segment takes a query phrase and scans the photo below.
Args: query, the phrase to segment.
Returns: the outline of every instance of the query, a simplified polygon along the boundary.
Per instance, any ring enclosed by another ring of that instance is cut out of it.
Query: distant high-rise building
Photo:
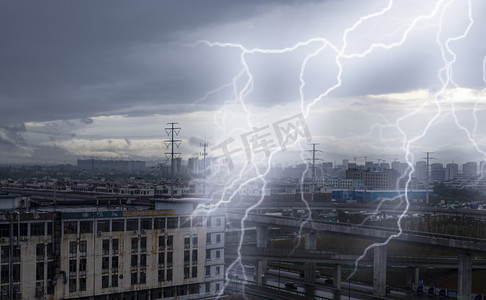
[[[430,176],[430,180],[433,181],[444,181],[446,177],[445,174],[446,174],[446,170],[444,168],[442,163],[435,163],[431,164]]]
[[[445,179],[448,180],[450,180],[456,177],[457,177],[458,173],[459,167],[457,163],[450,163],[446,165]]]
[[[463,169],[462,173],[465,175],[470,176],[476,176],[477,174],[477,163],[475,162],[468,162],[464,164],[463,165]]]
[[[97,170],[106,170],[127,171],[141,171],[146,169],[146,161],[122,160],[111,160],[89,159],[77,159],[77,165],[78,169],[88,170],[92,171]]]
[[[483,177],[486,176],[486,161],[480,161],[480,163],[479,174],[483,176]]]
[[[398,161],[394,161],[393,163],[392,161],[391,168],[394,170],[399,171],[397,172],[401,175],[403,175],[405,174],[408,167],[408,164],[406,163],[402,163]]]
[[[188,161],[188,171],[193,173],[197,173],[199,171],[198,158],[196,157],[194,158],[189,158]]]
[[[347,159],[343,159],[345,160],[342,160],[343,167],[346,169],[348,168],[349,160]]]
[[[390,169],[390,164],[385,162],[381,162],[383,163],[380,163],[380,167],[382,170],[389,169]]]
[[[427,176],[427,165],[426,161],[417,161],[416,164],[415,169],[415,173],[414,177],[421,180],[425,180]]]

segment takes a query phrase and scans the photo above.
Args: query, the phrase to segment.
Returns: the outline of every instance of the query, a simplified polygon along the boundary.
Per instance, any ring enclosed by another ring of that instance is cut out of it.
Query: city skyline
[[[38,2],[2,2],[0,13],[3,46],[0,50],[1,71],[0,98],[3,108],[0,114],[0,163],[53,163],[74,162],[78,157],[125,158],[163,161],[166,150],[163,141],[166,137],[164,130],[168,122],[180,122],[182,144],[180,150],[186,158],[201,152],[200,143],[207,142],[212,148],[228,137],[237,139],[256,127],[267,126],[300,112],[304,115],[313,142],[318,143],[325,160],[332,161],[359,156],[375,156],[391,162],[395,158],[405,162],[405,141],[411,141],[410,149],[415,161],[422,160],[423,152],[432,151],[438,161],[459,163],[484,160],[486,117],[483,103],[486,80],[484,73],[486,48],[481,38],[485,32],[484,3],[477,1],[465,3],[438,1],[426,4],[407,1],[384,1],[356,3],[349,1],[300,2],[248,1],[244,3],[169,1],[157,3],[143,1],[138,3],[120,2],[69,4],[53,1]],[[310,142],[303,138],[300,143],[276,154],[273,161],[293,162],[299,160],[300,148],[307,150]],[[339,68],[342,67],[341,85],[334,88]],[[432,126],[422,138],[418,138],[432,119]],[[343,37],[346,31],[348,48],[344,48]],[[242,53],[248,69],[242,67]],[[391,47],[372,47],[382,43]],[[370,49],[370,54],[356,57]]]

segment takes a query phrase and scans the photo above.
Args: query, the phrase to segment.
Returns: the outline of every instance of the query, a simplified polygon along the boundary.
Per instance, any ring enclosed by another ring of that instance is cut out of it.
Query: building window
[[[207,233],[206,238],[206,242],[207,244],[211,244],[211,233]]]
[[[119,240],[117,239],[112,239],[112,254],[118,254],[119,252]]]
[[[216,258],[220,258],[221,254],[220,256],[221,251],[219,250],[217,250],[216,253]]]
[[[161,251],[165,250],[165,236],[159,236],[158,243],[159,244],[158,247],[159,251]]]
[[[102,255],[109,255],[109,248],[110,240],[108,239],[104,239],[102,242]]]
[[[173,237],[174,236],[171,235],[167,236],[167,248],[168,250],[172,250],[173,248]]]
[[[140,268],[142,269],[146,269],[146,254],[141,254],[140,257]]]
[[[209,250],[206,250],[206,260],[210,260],[211,258],[211,250],[207,249]]]
[[[104,274],[109,272],[109,257],[102,257],[102,273]]]
[[[216,218],[217,222],[216,226],[221,226],[222,222],[221,223],[221,218],[217,218],[217,220]]]
[[[218,283],[216,283],[215,286],[215,291],[218,292],[219,292],[220,288],[220,284]]]
[[[106,221],[97,221],[97,231],[100,232],[110,232],[110,221],[108,220],[104,220]]]
[[[37,260],[44,260],[45,256],[45,247],[44,243],[40,243],[36,245],[36,254]]]
[[[211,271],[210,266],[206,266],[205,269],[205,274],[207,277],[211,276]]]
[[[79,246],[80,256],[85,257],[87,253],[87,241],[80,241]]]
[[[9,246],[2,246],[1,249],[1,262],[4,263],[8,263],[9,261]]]
[[[75,242],[70,242],[69,245],[69,257],[76,257],[77,255],[77,242],[73,241]]]
[[[75,292],[76,290],[76,278],[70,278],[69,281],[69,292]]]
[[[77,232],[77,221],[70,221],[68,222],[64,222],[64,234],[76,234]],[[32,227],[31,225],[31,229],[32,231]],[[40,235],[39,233],[38,235]]]
[[[167,269],[167,281],[172,281],[172,269]]]
[[[219,275],[220,273],[220,266],[217,266],[216,269],[216,275]]]
[[[112,287],[118,287],[118,276],[117,274],[113,274],[112,277]]]
[[[170,217],[168,218],[167,219],[167,228],[170,229],[174,228],[178,228],[178,219],[180,218],[176,217]]]
[[[146,230],[151,230],[152,228],[152,219],[150,218],[143,218],[145,219],[141,219],[141,229]]]
[[[109,276],[102,276],[102,288],[108,288],[109,286]]]
[[[13,278],[14,282],[20,282],[21,275],[20,272],[21,274],[20,268],[20,264],[14,264],[13,267]]]
[[[112,223],[112,232],[117,232],[124,231],[124,220],[113,220]]]
[[[199,247],[198,246],[198,237],[197,235],[193,235],[193,243],[192,247],[195,248]]]
[[[184,278],[186,279],[190,277],[189,270],[191,269],[188,267],[184,267]]]
[[[173,252],[167,252],[167,265],[168,267],[172,267],[173,259]]]
[[[69,276],[72,277],[76,277],[77,275],[76,264],[77,266],[77,262],[74,258],[74,260],[69,260]]]
[[[92,233],[93,231],[93,222],[91,221],[81,221],[80,224],[80,232],[81,234],[86,233]]]
[[[142,252],[146,252],[147,244],[147,237],[141,237],[140,240],[140,247]]]
[[[193,251],[192,249],[192,264],[197,264],[198,256],[198,250],[194,249]]]
[[[41,236],[45,235],[45,223],[43,222],[41,223],[32,223],[31,226],[31,236]]]
[[[40,262],[36,264],[36,280],[43,280],[44,278],[44,262]]]
[[[53,245],[52,243],[48,243],[47,246],[47,258],[49,259],[53,259],[54,257],[54,252]]]
[[[140,284],[145,284],[146,282],[146,273],[144,272],[140,272]]]
[[[163,282],[164,280],[164,269],[159,269],[158,272],[158,282]]]
[[[165,253],[163,252],[159,253],[158,254],[158,263],[159,267],[163,267],[164,265],[164,263]]]
[[[216,236],[216,243],[220,243],[221,241],[221,236],[222,235],[218,234]]]
[[[127,231],[134,231],[138,230],[138,219],[131,219],[127,220]]]
[[[82,276],[86,275],[86,259],[80,259],[79,262],[79,273],[81,274],[78,274]]]
[[[180,227],[183,228],[187,228],[191,227],[191,217],[181,217],[181,222]]]
[[[132,270],[137,269],[138,263],[138,255],[136,254],[134,255],[132,255],[131,258],[131,266],[132,268],[131,267]]]
[[[210,283],[208,282],[209,283],[205,283],[205,292],[208,293],[209,293],[211,289],[210,288]]]
[[[112,272],[114,272],[114,273],[118,272],[118,256],[113,256],[112,259]]]
[[[86,277],[82,277],[84,278],[79,278],[79,290],[82,291],[86,291]]]
[[[154,221],[154,229],[165,229],[165,218],[155,218]]]
[[[184,265],[189,265],[190,261],[190,252],[189,250],[185,250],[184,253]]]
[[[192,278],[196,278],[197,276],[197,266],[192,266]]]
[[[131,251],[134,252],[138,252],[138,238],[132,238],[131,241]]]
[[[186,249],[190,248],[190,236],[185,236],[184,239],[184,248]]]
[[[137,278],[138,280],[137,275],[137,274],[138,273],[135,272],[131,273],[131,285],[133,285],[137,284]]]

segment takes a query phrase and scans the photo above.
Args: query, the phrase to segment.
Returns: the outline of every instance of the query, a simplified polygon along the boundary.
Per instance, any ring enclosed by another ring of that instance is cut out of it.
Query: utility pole
[[[426,154],[426,158],[425,156],[426,162],[426,204],[430,203],[429,202],[429,160],[431,159],[435,159],[432,157],[430,157],[430,154],[434,152],[425,152]]]
[[[316,145],[319,145],[315,143],[314,143],[310,145],[314,146],[313,147],[312,150],[308,150],[306,151],[312,152],[312,199],[310,200],[314,200],[315,187],[316,179],[316,173],[315,164],[316,158],[315,156],[316,152],[321,152],[318,150],[316,150]]]
[[[201,143],[200,146],[203,147],[203,154],[202,152],[203,158],[203,199],[205,199],[205,177],[206,165],[206,161],[207,151],[208,143],[204,142],[205,143]]]
[[[166,124],[171,126],[167,128],[166,126],[165,131],[170,138],[171,139],[164,140],[164,143],[167,147],[171,146],[171,152],[169,153],[165,153],[166,157],[170,157],[171,163],[171,198],[174,198],[174,175],[175,165],[174,156],[177,155],[177,156],[182,154],[179,152],[174,152],[174,146],[179,147],[181,143],[181,139],[174,139],[174,133],[177,137],[181,129],[180,127],[173,127],[179,123],[175,122],[171,122],[173,123],[168,123]]]

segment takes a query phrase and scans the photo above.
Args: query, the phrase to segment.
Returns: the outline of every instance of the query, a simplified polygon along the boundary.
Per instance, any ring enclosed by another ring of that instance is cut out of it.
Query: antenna
[[[203,158],[203,199],[205,199],[205,177],[206,165],[206,161],[207,151],[208,143],[204,142],[205,143],[200,143],[200,146],[203,147],[203,154],[202,152]]]
[[[178,156],[182,154],[179,152],[175,153],[174,150],[174,145],[178,148],[180,145],[182,141],[179,139],[174,139],[174,134],[177,136],[180,132],[181,128],[179,127],[175,127],[173,126],[178,124],[178,122],[174,122],[170,123],[166,123],[172,127],[167,127],[166,126],[165,131],[170,138],[171,139],[164,140],[164,144],[165,144],[167,148],[171,145],[171,152],[166,152],[165,154],[167,158],[170,158],[171,162],[171,198],[174,198],[174,168],[175,170],[174,161],[174,156],[176,155]]]

